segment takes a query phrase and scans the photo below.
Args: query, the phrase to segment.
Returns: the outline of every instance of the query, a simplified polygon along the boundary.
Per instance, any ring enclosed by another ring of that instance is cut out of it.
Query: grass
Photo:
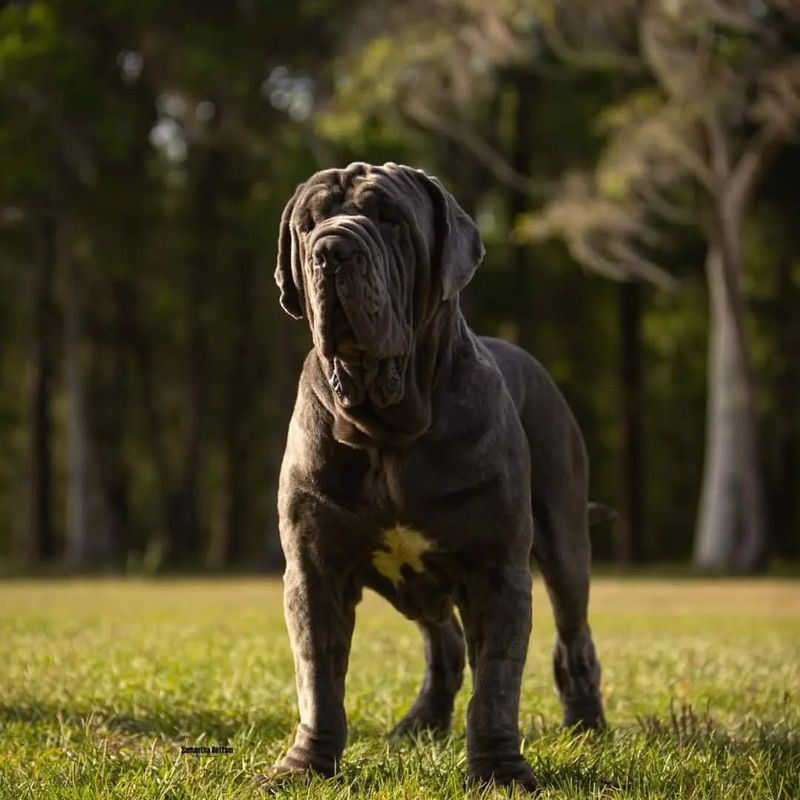
[[[292,663],[282,618],[279,581],[241,580],[109,580],[10,582],[0,586],[0,798],[214,798],[266,797],[251,781],[284,751],[296,718]],[[600,578],[593,589],[593,626],[604,669],[604,687],[611,732],[604,736],[574,737],[560,730],[549,664],[553,635],[551,615],[539,581],[534,596],[534,629],[524,684],[521,716],[524,750],[540,780],[542,798],[799,798],[800,782],[800,583],[789,580],[708,581]],[[421,739],[392,747],[384,736],[414,696],[423,658],[416,630],[375,596],[368,595],[360,607],[348,681],[350,740],[341,774],[332,780],[310,779],[273,791],[278,798],[442,798],[507,796],[503,790],[465,792],[463,784],[465,690],[460,695],[453,735],[445,742]],[[180,745],[232,745],[233,755],[180,755]]]

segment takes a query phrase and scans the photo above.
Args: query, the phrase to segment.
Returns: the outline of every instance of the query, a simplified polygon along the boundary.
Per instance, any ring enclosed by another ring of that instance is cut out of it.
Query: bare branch
[[[707,15],[717,23],[730,29],[744,33],[752,33],[759,29],[758,22],[752,11],[752,3],[745,0],[703,0],[700,4]]]
[[[612,242],[609,247],[610,252],[608,256],[602,253],[584,238],[568,240],[568,248],[574,259],[592,271],[618,281],[635,279],[650,283],[667,291],[675,291],[679,286],[679,282],[667,272],[654,263],[637,254],[624,242]]]
[[[727,204],[730,209],[737,217],[741,217],[749,201],[758,182],[763,176],[785,142],[785,134],[782,129],[766,128],[753,138],[737,162],[731,176],[729,184]]]
[[[675,224],[692,226],[697,223],[696,213],[668,199],[655,184],[646,183],[635,188],[635,194],[640,198],[644,205],[650,209],[657,215],[667,222]]]
[[[556,3],[552,15],[539,13],[538,30],[553,53],[565,64],[585,69],[612,69],[619,73],[638,74],[643,73],[644,65],[637,52],[636,33],[637,0],[622,0],[612,3],[598,3],[593,0],[575,0],[570,4]]]
[[[789,17],[800,21],[800,4],[795,0],[770,0],[771,5],[772,5],[779,9]]]
[[[678,280],[668,272],[649,259],[646,258],[639,253],[625,240],[611,242],[609,246],[612,255],[626,265],[629,275],[641,279],[667,291],[675,291],[679,285]]]
[[[760,94],[753,105],[751,116],[762,123],[784,131],[787,138],[793,133],[800,119],[800,57],[795,57],[766,71],[760,83]]]
[[[678,285],[676,279],[650,259],[644,252],[651,247],[664,246],[664,236],[649,225],[642,205],[619,203],[597,195],[591,176],[581,173],[571,173],[564,179],[558,197],[546,206],[544,212],[527,218],[519,233],[535,240],[557,235],[564,239],[573,258],[588,269],[616,280],[638,279],[667,290],[675,290]]]
[[[604,69],[637,75],[643,72],[643,65],[640,59],[610,50],[602,50],[598,49],[588,52],[580,45],[572,46],[555,26],[544,26],[542,30],[543,36],[549,47],[558,58],[566,64],[585,69]]]
[[[516,171],[507,160],[484,140],[477,136],[468,127],[460,125],[415,99],[406,102],[403,106],[404,111],[413,121],[422,127],[442,135],[462,145],[499,180],[506,185],[526,194],[538,202],[545,200],[552,194],[552,186],[544,182],[532,180]]]
[[[728,199],[731,211],[739,215],[743,212],[758,182],[763,176],[782,146],[800,129],[800,57],[796,57],[767,72],[762,81],[762,93],[754,105],[753,117],[763,121],[761,129],[752,137],[732,170]]]
[[[711,167],[711,181],[707,187],[712,195],[718,191],[720,185],[725,181],[731,170],[731,159],[728,138],[717,115],[712,109],[703,114],[703,129],[706,136]]]

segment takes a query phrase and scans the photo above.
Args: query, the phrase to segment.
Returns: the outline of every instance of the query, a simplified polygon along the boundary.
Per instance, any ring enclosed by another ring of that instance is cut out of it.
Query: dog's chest
[[[378,578],[378,589],[411,618],[439,619],[447,612],[453,562],[457,549],[449,522],[452,512],[444,513],[438,502],[441,481],[434,474],[426,473],[419,460],[411,454],[397,455],[375,451],[370,454],[370,469],[362,490],[362,500],[367,513],[374,521],[366,543],[365,562],[369,571]]]
[[[399,523],[381,530],[371,554],[371,564],[376,571],[387,579],[397,588],[407,572],[421,574],[426,571],[425,556],[434,548],[434,544],[421,530]]]
[[[507,482],[497,470],[483,469],[481,462],[466,458],[463,446],[441,447],[437,445],[411,448],[401,452],[376,448],[340,451],[341,459],[327,474],[340,490],[332,498],[358,519],[358,524],[352,526],[354,554],[366,583],[376,589],[411,618],[441,619],[449,607],[449,598],[463,571],[480,562],[490,543],[501,539],[490,532],[514,530],[509,521],[510,498]]]
[[[369,466],[361,487],[361,502],[387,523],[384,527],[391,527],[388,523],[405,518],[425,503],[427,493],[413,473],[413,459],[378,449],[368,450]]]
[[[452,582],[442,559],[441,546],[422,530],[402,523],[398,523],[382,529],[371,546],[369,566],[377,580],[373,585],[410,619],[427,619],[433,621],[444,621],[450,615]]]

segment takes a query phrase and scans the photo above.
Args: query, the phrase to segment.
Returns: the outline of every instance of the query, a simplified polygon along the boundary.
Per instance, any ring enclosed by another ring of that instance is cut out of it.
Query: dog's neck
[[[338,442],[355,447],[382,447],[405,448],[425,433],[430,427],[432,420],[433,394],[448,381],[455,354],[462,348],[471,334],[458,304],[459,299],[455,298],[440,306],[427,324],[420,329],[406,367],[404,396],[397,404],[380,408],[367,401],[353,408],[345,408],[337,402],[327,380],[318,382],[316,388],[321,402],[333,416],[333,436]],[[319,356],[320,368],[324,374],[324,366]]]

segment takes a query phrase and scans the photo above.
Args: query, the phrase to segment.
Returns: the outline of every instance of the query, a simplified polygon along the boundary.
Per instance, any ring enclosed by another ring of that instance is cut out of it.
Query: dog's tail
[[[590,527],[602,523],[612,521],[617,517],[617,513],[615,509],[603,504],[594,502],[589,502],[588,507],[588,522]]]

